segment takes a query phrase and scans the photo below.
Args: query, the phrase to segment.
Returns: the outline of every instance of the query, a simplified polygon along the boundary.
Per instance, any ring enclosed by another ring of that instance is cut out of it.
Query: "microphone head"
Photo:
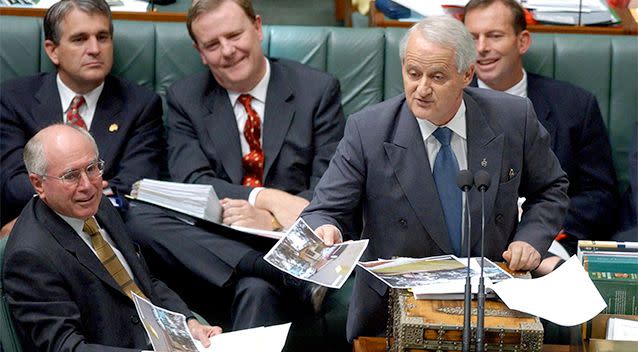
[[[484,170],[478,170],[474,175],[474,183],[479,191],[487,191],[490,185],[490,177],[489,173]]]
[[[458,174],[457,175],[457,184],[460,189],[464,192],[468,191],[472,188],[473,184],[473,180],[472,175],[469,170],[460,170]]]

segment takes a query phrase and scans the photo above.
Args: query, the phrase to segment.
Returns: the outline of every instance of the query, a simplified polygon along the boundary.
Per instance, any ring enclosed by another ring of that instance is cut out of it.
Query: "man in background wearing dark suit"
[[[459,21],[449,16],[433,16],[420,21],[406,33],[400,44],[403,80],[405,93],[348,117],[344,135],[328,168],[317,187],[312,202],[301,215],[328,244],[342,241],[343,228],[355,221],[359,207],[364,215],[362,236],[369,239],[369,244],[362,257],[364,261],[397,256],[423,257],[447,254],[467,255],[461,230],[462,196],[455,180],[459,170],[467,169],[474,173],[482,169],[490,175],[490,185],[485,194],[485,255],[494,260],[506,259],[511,270],[532,270],[540,263],[562,221],[567,205],[567,179],[550,147],[550,137],[537,120],[529,100],[502,93],[466,87],[472,79],[476,54],[471,36]],[[358,267],[348,316],[347,336],[350,341],[359,336],[383,335],[387,323],[388,289],[385,284]],[[469,206],[473,224],[481,224],[481,197],[475,187],[469,194]],[[480,226],[472,226],[471,256],[480,256]],[[517,204],[517,196],[526,196],[528,201],[519,224]]]
[[[41,130],[24,146],[24,162],[29,173],[29,179],[38,196],[31,199],[18,218],[6,247],[2,280],[6,291],[8,303],[25,351],[130,351],[150,349],[146,333],[137,315],[131,292],[147,298],[156,305],[186,315],[191,334],[208,346],[210,336],[221,332],[219,327],[204,326],[197,321],[182,300],[163,283],[151,277],[142,258],[136,250],[117,211],[102,195],[102,174],[104,163],[100,160],[97,145],[89,133],[80,127],[57,124]]]
[[[478,55],[476,66],[477,79],[473,85],[484,88],[502,91],[530,99],[539,120],[551,135],[552,149],[557,156],[570,181],[569,192],[570,206],[558,237],[570,254],[574,254],[577,240],[586,239],[607,239],[614,231],[618,200],[616,175],[613,165],[609,140],[596,98],[590,93],[573,85],[524,71],[522,57],[531,46],[531,36],[527,30],[523,9],[515,0],[472,0],[466,5],[464,23],[474,38]],[[551,256],[543,263],[542,272],[551,271],[559,259]]]
[[[311,197],[315,186],[325,170],[343,133],[344,118],[340,103],[340,88],[337,80],[325,73],[292,61],[266,58],[261,49],[262,23],[249,0],[200,0],[193,3],[189,11],[187,24],[194,46],[209,69],[177,82],[167,91],[168,111],[167,119],[169,171],[174,182],[212,184],[223,205],[223,223],[268,230],[278,230],[291,226]],[[242,242],[186,224],[153,206],[134,203],[129,211],[127,222],[137,242],[141,244],[151,267],[184,297],[190,291],[182,279],[203,284],[213,292],[222,292],[230,297],[233,330],[288,321],[290,316],[287,311],[299,304],[283,304],[287,296],[293,296],[293,302],[311,303],[316,312],[320,307],[326,289],[313,285],[299,285],[292,277],[284,275],[265,261],[262,252]],[[220,302],[209,298],[202,302],[210,308],[219,308]],[[211,309],[197,307],[198,312],[205,313]],[[288,286],[299,286],[290,291]]]
[[[44,19],[45,51],[57,69],[57,73],[43,73],[6,82],[0,88],[0,165],[1,220],[4,234],[9,232],[15,218],[33,195],[21,154],[25,143],[41,129],[56,122],[62,122],[79,126],[89,130],[96,140],[105,161],[104,175],[106,191],[111,190],[121,196],[130,192],[132,183],[143,177],[158,177],[162,161],[163,139],[162,109],[159,97],[151,91],[120,79],[109,74],[113,63],[113,31],[110,8],[104,0],[62,0],[49,8]]]

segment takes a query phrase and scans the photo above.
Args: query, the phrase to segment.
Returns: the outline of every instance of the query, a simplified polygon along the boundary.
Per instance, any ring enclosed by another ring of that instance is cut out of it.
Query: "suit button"
[[[497,214],[495,218],[496,222],[501,223],[502,223],[503,219],[503,215],[501,214]]]
[[[402,227],[406,227],[407,225],[407,221],[405,219],[401,218],[399,221],[399,223]]]
[[[130,319],[131,317],[131,322],[135,325],[139,324],[140,322],[139,318],[136,316],[131,316]]]

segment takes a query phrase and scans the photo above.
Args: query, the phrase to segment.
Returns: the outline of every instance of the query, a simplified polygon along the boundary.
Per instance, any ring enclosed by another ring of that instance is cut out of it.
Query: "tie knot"
[[[244,107],[244,108],[248,110],[250,107],[251,109],[252,96],[248,94],[241,94],[238,99]]]
[[[73,109],[77,109],[85,103],[85,100],[83,96],[75,96],[72,101],[70,105],[70,108]]]
[[[440,127],[442,128],[437,128],[433,133],[433,134],[438,141],[444,146],[449,146],[451,140],[452,132],[449,128],[445,127]]]
[[[93,217],[90,217],[84,222],[83,231],[87,233],[91,236],[96,236],[94,235],[99,234],[99,227],[96,221]]]

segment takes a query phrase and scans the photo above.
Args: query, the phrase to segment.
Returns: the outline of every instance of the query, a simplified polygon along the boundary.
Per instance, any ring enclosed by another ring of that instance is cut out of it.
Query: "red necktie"
[[[86,123],[80,115],[78,110],[85,102],[84,96],[75,96],[72,101],[68,109],[66,114],[67,120],[67,124],[76,126],[81,128],[88,129]]]
[[[244,107],[248,115],[243,132],[250,148],[250,152],[241,158],[244,170],[244,176],[242,182],[243,186],[258,187],[262,186],[262,182],[264,166],[264,154],[260,144],[261,130],[261,121],[257,113],[251,106],[252,95],[243,94],[238,98]]]

